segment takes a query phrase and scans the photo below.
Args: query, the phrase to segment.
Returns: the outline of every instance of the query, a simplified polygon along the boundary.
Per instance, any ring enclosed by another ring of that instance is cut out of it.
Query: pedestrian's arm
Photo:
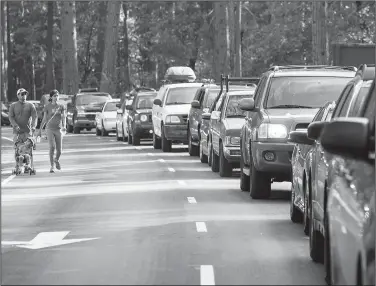
[[[34,130],[36,129],[38,116],[37,117],[37,112],[35,107],[34,104],[31,104],[31,114],[32,120],[31,125],[31,129]]]
[[[11,106],[10,104],[9,113],[9,120],[12,126],[14,127],[18,127],[18,125],[15,120],[14,107],[13,103]]]
[[[66,129],[66,124],[67,110],[65,105],[63,105],[62,108],[63,109],[62,112],[61,121],[62,119],[62,125],[63,129]]]
[[[47,118],[47,112],[45,108],[43,111],[43,117],[42,121],[40,125],[39,134],[41,134],[41,132],[46,122]]]

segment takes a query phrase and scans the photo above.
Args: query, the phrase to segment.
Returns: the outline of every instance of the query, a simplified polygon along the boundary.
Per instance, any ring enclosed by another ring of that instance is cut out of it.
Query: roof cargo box
[[[173,82],[190,82],[195,81],[196,77],[194,72],[190,67],[180,66],[174,66],[176,67],[172,67],[168,68],[165,74],[165,80]]]

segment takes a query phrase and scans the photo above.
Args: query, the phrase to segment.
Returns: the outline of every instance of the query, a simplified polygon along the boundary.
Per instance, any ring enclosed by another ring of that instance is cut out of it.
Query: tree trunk
[[[103,66],[103,75],[105,75],[105,78],[102,77],[100,87],[101,91],[107,92],[111,94],[115,92],[117,78],[116,75],[116,66],[117,48],[118,32],[118,28],[120,12],[120,6],[121,2],[117,1],[108,3],[108,8],[107,25],[105,39],[105,46]]]
[[[74,94],[78,92],[79,82],[78,68],[77,55],[77,46],[76,37],[77,39],[76,29],[75,2],[71,1],[67,2],[63,1],[62,22],[63,20],[62,29],[62,37],[63,59],[63,92],[66,94]]]
[[[228,19],[228,14],[227,7],[226,3],[220,2],[215,2],[214,5],[216,21],[215,20],[216,28],[216,45],[214,50],[216,58],[215,62],[216,64],[215,73],[216,71],[215,78],[219,82],[221,74],[228,75],[229,73],[229,42]]]
[[[0,3],[1,9],[1,15],[0,13],[1,21],[1,73],[1,79],[0,77],[1,85],[1,91],[0,89],[1,95],[1,101],[7,102],[7,49],[7,40],[6,33],[7,29],[6,24],[5,1],[1,1]]]
[[[32,90],[33,100],[36,100],[36,90],[35,73],[35,61],[33,53],[32,52],[30,57],[31,69],[31,73],[32,75],[31,80],[31,84]]]
[[[235,47],[235,5],[238,5],[233,2],[234,1],[230,1],[227,3],[228,15],[228,25],[229,33],[230,53],[229,51],[230,56],[229,61],[231,74],[234,75],[235,73],[235,52],[236,54]]]
[[[96,63],[95,70],[95,77],[97,78],[98,84],[100,86],[103,63],[104,56],[105,42],[105,35],[107,19],[107,11],[108,1],[101,1],[99,4],[98,12],[99,16],[98,27],[97,41],[97,45],[96,47],[97,53],[95,56]]]
[[[47,5],[48,9],[47,16],[47,30],[46,45],[47,49],[46,62],[46,79],[45,92],[48,93],[53,89],[55,89],[54,67],[53,60],[53,32],[54,18],[53,20],[54,12],[54,2],[52,1],[48,1]]]
[[[323,65],[328,64],[328,54],[326,41],[327,39],[326,18],[326,14],[327,14],[326,10],[327,3],[320,1],[313,1],[312,4],[312,46],[313,50],[312,54],[313,58],[313,63],[317,65]]]
[[[130,68],[129,63],[129,45],[128,28],[127,24],[128,14],[128,9],[127,5],[129,5],[125,2],[123,2],[122,5],[124,16],[123,32],[124,34],[124,44],[123,42],[124,48],[124,70],[125,90],[127,92],[131,90]]]
[[[236,3],[235,24],[235,76],[237,77],[241,77],[242,75],[242,64],[241,59],[242,55],[241,44],[241,21],[242,5],[241,1]]]
[[[13,76],[12,52],[12,45],[10,35],[11,34],[10,27],[10,9],[9,4],[10,6],[10,1],[7,1],[6,17],[7,35],[7,64],[8,62],[7,71],[7,75],[8,79],[7,80],[8,84],[8,88],[7,93],[8,91],[8,97],[7,97],[9,101],[16,101],[17,99],[14,83]]]

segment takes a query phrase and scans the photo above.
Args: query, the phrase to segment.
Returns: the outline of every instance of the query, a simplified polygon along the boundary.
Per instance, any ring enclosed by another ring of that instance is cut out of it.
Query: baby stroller
[[[36,171],[34,167],[33,156],[33,152],[36,148],[36,141],[33,135],[32,136],[27,138],[26,141],[19,140],[19,133],[16,141],[15,144],[15,157],[16,165],[15,169],[12,170],[12,174],[15,175],[20,175],[23,171],[24,173],[28,173],[31,175],[35,175]],[[31,147],[27,149],[30,151],[27,153],[20,153],[20,149],[24,149],[29,146]],[[30,162],[30,166],[25,166],[25,162],[26,164],[29,158]]]

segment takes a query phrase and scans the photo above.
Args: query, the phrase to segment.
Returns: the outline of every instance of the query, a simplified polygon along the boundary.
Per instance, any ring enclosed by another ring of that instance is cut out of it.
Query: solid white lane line
[[[158,159],[158,161],[164,163],[166,161],[163,159]]]
[[[115,140],[110,140],[111,142],[115,142]]]
[[[147,153],[148,156],[153,156],[155,155],[151,153]]]
[[[167,169],[171,172],[175,172],[175,169],[170,167]]]
[[[177,181],[179,185],[186,186],[186,182],[182,180],[179,180]]]
[[[5,185],[15,177],[16,177],[16,175],[12,175],[7,178],[2,182],[2,186],[4,186]]]
[[[134,149],[138,150],[142,150],[142,148],[141,147],[137,147]]]
[[[13,142],[13,140],[7,137],[2,136],[2,140],[3,139]]]
[[[197,202],[195,198],[193,197],[187,197],[189,203],[192,204],[197,204]]]
[[[201,265],[200,268],[200,285],[215,285],[214,270],[212,265]]]
[[[196,226],[197,232],[207,232],[207,230],[205,222],[196,222]]]

